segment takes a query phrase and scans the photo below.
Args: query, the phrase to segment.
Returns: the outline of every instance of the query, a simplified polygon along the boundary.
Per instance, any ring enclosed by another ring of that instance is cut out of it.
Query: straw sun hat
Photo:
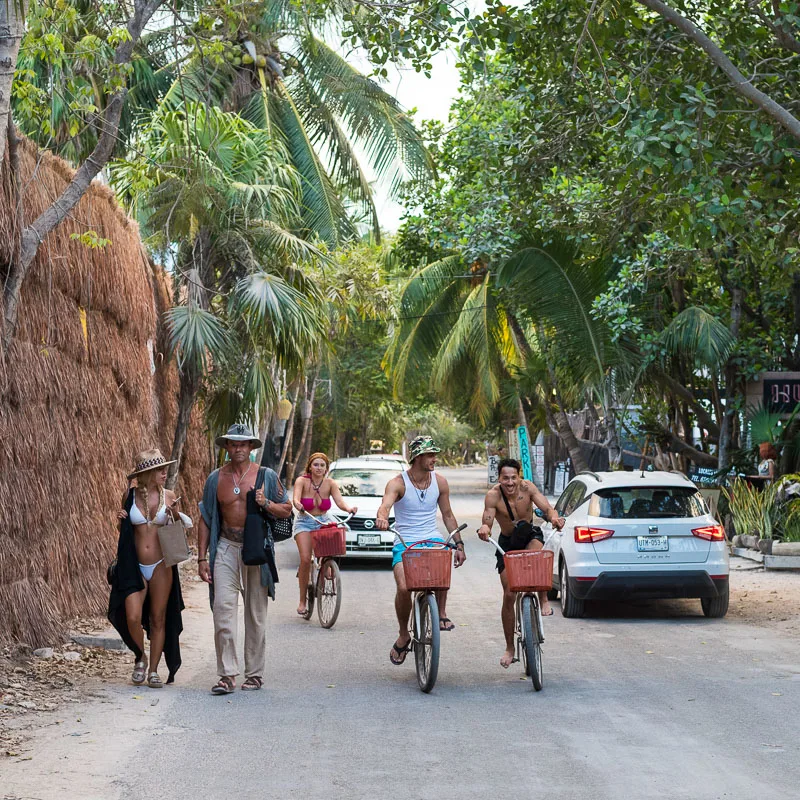
[[[135,458],[135,468],[133,472],[128,474],[128,480],[143,473],[175,463],[175,460],[166,460],[158,448],[141,451]]]

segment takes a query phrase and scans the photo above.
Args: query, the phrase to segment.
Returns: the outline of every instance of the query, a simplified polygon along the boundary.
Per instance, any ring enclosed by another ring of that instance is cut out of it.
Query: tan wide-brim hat
[[[166,460],[159,449],[149,449],[141,452],[136,456],[135,463],[135,468],[133,472],[128,474],[128,480],[145,472],[175,463],[177,460]]]
[[[235,424],[230,426],[226,434],[218,437],[215,440],[216,446],[224,448],[228,441],[240,442],[243,441],[248,441],[252,444],[251,449],[256,449],[262,447],[262,441],[252,433],[248,427],[242,424]]]

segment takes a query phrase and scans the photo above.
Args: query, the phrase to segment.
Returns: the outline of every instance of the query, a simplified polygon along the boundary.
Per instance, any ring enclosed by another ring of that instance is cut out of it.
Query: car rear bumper
[[[726,591],[729,581],[729,575],[710,575],[706,570],[650,571],[645,572],[623,571],[603,571],[595,578],[581,578],[569,577],[569,588],[575,598],[588,600],[627,597],[656,598],[662,599],[673,598],[716,598]]]

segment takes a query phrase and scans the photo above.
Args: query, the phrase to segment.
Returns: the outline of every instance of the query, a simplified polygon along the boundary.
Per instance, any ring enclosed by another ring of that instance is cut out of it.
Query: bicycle
[[[307,593],[307,602],[306,613],[302,615],[304,619],[310,620],[316,605],[320,626],[327,629],[332,628],[338,617],[341,606],[342,595],[340,570],[337,559],[346,555],[346,534],[349,529],[347,523],[352,516],[351,514],[337,523],[321,524],[317,530],[311,532],[313,553]]]
[[[422,692],[429,693],[437,681],[440,649],[440,628],[438,604],[435,592],[449,589],[452,560],[450,551],[454,548],[450,543],[453,537],[468,526],[463,524],[450,533],[445,543],[434,540],[426,540],[406,546],[405,541],[395,528],[389,528],[406,548],[403,554],[403,565],[407,588],[412,592],[413,596],[409,625],[411,633],[410,649],[414,654],[418,684]]]
[[[535,551],[531,550],[504,551],[496,541],[490,537],[488,541],[504,556],[506,573],[510,590],[516,592],[515,607],[515,644],[518,660],[522,661],[525,674],[531,678],[534,690],[539,691],[543,688],[543,671],[541,646],[544,641],[543,625],[538,592],[550,589],[554,554],[550,551],[542,550]]]

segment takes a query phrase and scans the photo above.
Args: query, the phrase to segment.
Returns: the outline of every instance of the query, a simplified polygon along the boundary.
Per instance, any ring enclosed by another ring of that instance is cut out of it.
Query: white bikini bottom
[[[147,565],[139,564],[140,570],[143,577],[146,581],[150,581],[155,570],[158,565],[162,563],[163,559],[153,564]]]

